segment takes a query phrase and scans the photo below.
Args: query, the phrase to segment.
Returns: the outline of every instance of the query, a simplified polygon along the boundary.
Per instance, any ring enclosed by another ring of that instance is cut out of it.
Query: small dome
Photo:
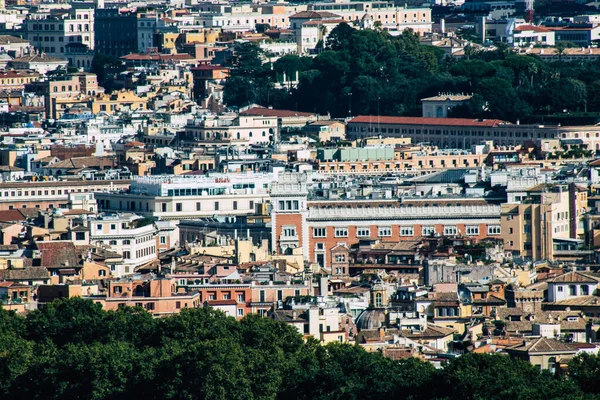
[[[386,314],[384,309],[369,309],[363,311],[356,320],[355,324],[358,331],[367,330],[373,330],[378,329],[384,325],[386,321]]]

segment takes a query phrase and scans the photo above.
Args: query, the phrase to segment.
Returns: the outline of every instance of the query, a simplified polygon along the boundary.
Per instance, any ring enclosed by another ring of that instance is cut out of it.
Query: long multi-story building
[[[40,79],[40,74],[32,71],[22,70],[13,70],[11,71],[4,71],[0,72],[0,91],[22,91],[28,83],[34,82]]]
[[[220,28],[226,31],[246,31],[255,30],[256,25],[262,24],[277,28],[290,29],[295,29],[290,17],[297,13],[311,12],[335,14],[338,19],[350,22],[359,22],[366,16],[372,17],[374,21],[381,22],[383,28],[393,31],[401,31],[409,28],[420,34],[431,31],[432,22],[431,17],[431,10],[427,8],[409,8],[405,6],[396,6],[393,2],[381,1],[362,1],[356,2],[342,1],[334,2],[320,2],[307,5],[301,4],[270,3],[264,4],[247,4],[235,5],[219,3],[203,3],[198,6],[200,13],[194,18],[196,26],[212,28]]]
[[[549,140],[565,140],[574,139],[579,140],[591,150],[600,150],[600,126],[521,125],[495,119],[488,120],[453,118],[401,117],[377,116],[357,116],[349,121],[346,132],[349,139],[359,139],[374,136],[411,138],[413,143],[428,143],[441,148],[452,148],[467,149],[484,141],[493,141],[494,145],[503,146],[517,146],[529,141],[541,144]]]
[[[112,193],[129,188],[130,181],[123,180],[111,181],[95,180],[97,181],[54,181],[32,182],[8,182],[0,183],[0,210],[6,210],[22,208],[36,208],[44,210],[50,208],[67,208],[70,193],[94,193],[99,192]]]
[[[226,116],[208,117],[198,120],[190,121],[186,126],[185,131],[180,137],[181,141],[184,146],[199,147],[209,147],[235,145],[239,146],[262,145],[266,145],[277,140],[279,131],[278,124],[278,118],[274,116],[251,116],[241,115],[235,118]]]
[[[90,232],[90,240],[93,245],[100,246],[108,246],[110,250],[120,254],[123,258],[123,262],[118,271],[117,266],[113,266],[112,275],[118,277],[129,274],[133,274],[136,267],[157,259],[157,238],[158,230],[152,221],[133,214],[103,214],[89,222]]]
[[[213,174],[202,176],[186,175],[136,177],[128,192],[114,193],[97,193],[97,199],[100,210],[126,211],[167,220],[202,218],[218,215],[243,215],[254,214],[256,204],[269,202],[269,189],[276,176],[272,174],[231,174]]]
[[[57,10],[32,13],[28,15],[24,25],[26,39],[30,41],[31,45],[50,56],[59,57],[63,57],[66,52],[65,46],[71,43],[80,43],[86,46],[90,51],[94,49],[95,34],[94,19],[94,9],[72,9],[70,10]],[[84,67],[90,67],[90,64]]]
[[[409,202],[405,202],[391,196],[384,198],[323,199],[315,198],[311,192],[307,175],[303,174],[282,174],[271,189],[272,214],[272,250],[279,254],[292,254],[294,248],[302,248],[304,256],[311,262],[319,263],[322,267],[330,268],[333,262],[331,252],[336,246],[343,245],[349,247],[363,241],[372,241],[376,240],[394,242],[405,240],[413,240],[425,236],[466,236],[478,239],[501,236],[500,222],[501,206],[479,198],[455,197],[447,198],[416,199]]]

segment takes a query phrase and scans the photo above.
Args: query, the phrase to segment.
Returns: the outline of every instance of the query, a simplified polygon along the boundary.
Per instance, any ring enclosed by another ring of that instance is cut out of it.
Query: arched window
[[[443,118],[443,108],[440,106],[439,105],[436,109],[436,117],[439,118]]]

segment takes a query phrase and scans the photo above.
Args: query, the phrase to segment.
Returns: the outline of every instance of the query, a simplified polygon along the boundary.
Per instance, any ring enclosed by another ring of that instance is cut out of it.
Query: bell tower
[[[272,229],[271,252],[278,255],[293,254],[296,248],[302,248],[302,253],[306,259],[308,256],[308,230],[306,226],[306,221],[308,213],[307,202],[308,190],[307,183],[308,179],[306,173],[281,173],[278,178],[277,182],[274,182],[271,187],[271,195],[272,209],[271,213],[272,221]]]

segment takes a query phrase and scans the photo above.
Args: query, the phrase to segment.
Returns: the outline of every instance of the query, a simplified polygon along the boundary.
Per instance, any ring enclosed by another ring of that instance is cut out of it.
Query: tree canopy
[[[340,24],[331,31],[322,50],[316,57],[284,56],[271,64],[256,44],[235,45],[232,76],[225,86],[225,101],[230,106],[243,106],[253,102],[275,107],[330,114],[335,117],[347,117],[350,109],[356,114],[407,115],[421,115],[421,98],[435,96],[440,92],[474,94],[473,98],[468,104],[453,111],[454,116],[474,118],[496,118],[511,121],[540,122],[550,114],[600,112],[598,75],[600,71],[600,61],[588,62],[565,62],[563,58],[553,62],[545,62],[536,56],[514,54],[505,46],[498,46],[496,51],[475,51],[468,49],[464,58],[459,60],[445,56],[444,52],[436,47],[420,44],[418,36],[409,30],[395,37],[382,30],[357,30],[346,24]],[[284,71],[289,79],[299,75],[299,85],[295,88],[276,86],[281,83]]]
[[[600,394],[598,376],[599,357],[585,355],[577,358],[571,364],[571,379],[560,378],[538,370],[527,362],[511,359],[507,356],[469,354],[450,361],[439,370],[427,362],[412,358],[395,362],[376,352],[370,353],[355,345],[335,343],[323,346],[313,339],[306,340],[291,326],[255,315],[248,315],[240,321],[208,308],[186,309],[174,316],[156,319],[141,308],[123,308],[116,311],[105,311],[91,301],[75,298],[58,300],[42,309],[31,312],[25,318],[0,308],[0,398],[25,399],[116,399],[146,398],[151,399],[298,399],[355,400],[362,399],[524,399],[533,400],[594,398]]]

